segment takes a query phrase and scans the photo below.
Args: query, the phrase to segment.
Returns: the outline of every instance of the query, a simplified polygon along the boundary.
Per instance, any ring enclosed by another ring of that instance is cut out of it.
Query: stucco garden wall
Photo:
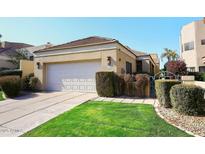
[[[22,70],[22,78],[26,76],[26,75],[30,75],[28,74],[34,73],[34,62],[33,61],[25,60],[20,60],[20,70]]]

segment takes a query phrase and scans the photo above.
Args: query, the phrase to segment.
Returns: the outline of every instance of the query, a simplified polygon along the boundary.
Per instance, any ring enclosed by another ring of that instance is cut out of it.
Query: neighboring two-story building
[[[181,31],[180,40],[181,49],[180,52],[181,60],[182,58],[185,62],[187,66],[188,71],[193,72],[205,72],[205,18],[202,20],[193,22],[186,25],[182,27]]]

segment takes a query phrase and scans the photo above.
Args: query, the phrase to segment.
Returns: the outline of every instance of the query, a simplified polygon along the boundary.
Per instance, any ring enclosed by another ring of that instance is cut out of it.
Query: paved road
[[[97,97],[97,94],[93,93],[68,92],[52,92],[48,93],[39,93],[31,94],[19,97],[15,99],[9,99],[0,102],[0,136],[10,137],[11,136],[19,136],[32,129],[53,118],[64,112],[69,110],[76,106],[89,100],[93,99]]]

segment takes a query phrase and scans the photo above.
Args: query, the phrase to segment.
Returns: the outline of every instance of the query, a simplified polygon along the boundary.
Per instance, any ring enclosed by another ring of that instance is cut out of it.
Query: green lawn
[[[186,133],[168,124],[157,115],[152,105],[140,104],[115,103],[105,102],[96,102],[92,101],[92,102],[85,103],[69,111],[64,113],[40,126],[23,135],[24,136],[32,137],[37,136],[41,137],[45,136],[49,136],[53,137],[57,136],[61,137],[68,136],[76,137],[80,136],[85,137],[128,137],[165,136],[173,136],[175,137],[191,136]]]

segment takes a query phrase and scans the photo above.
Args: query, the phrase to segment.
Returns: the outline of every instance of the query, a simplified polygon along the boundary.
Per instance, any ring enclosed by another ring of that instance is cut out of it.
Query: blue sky
[[[27,43],[37,45],[45,44],[46,42],[50,42],[56,45],[85,37],[92,36],[102,36],[107,37],[114,38],[118,40],[125,45],[127,45],[132,48],[141,51],[145,51],[149,53],[158,53],[160,56],[165,47],[175,50],[179,51],[179,38],[180,30],[182,26],[193,21],[203,19],[201,18],[191,18],[183,17],[169,18],[161,17],[163,18],[155,17],[149,18],[145,17],[127,18],[85,18],[55,18],[49,17],[47,18],[0,18],[0,33],[4,37],[0,40],[7,41],[11,41]],[[166,60],[164,60],[161,65],[162,67]]]

